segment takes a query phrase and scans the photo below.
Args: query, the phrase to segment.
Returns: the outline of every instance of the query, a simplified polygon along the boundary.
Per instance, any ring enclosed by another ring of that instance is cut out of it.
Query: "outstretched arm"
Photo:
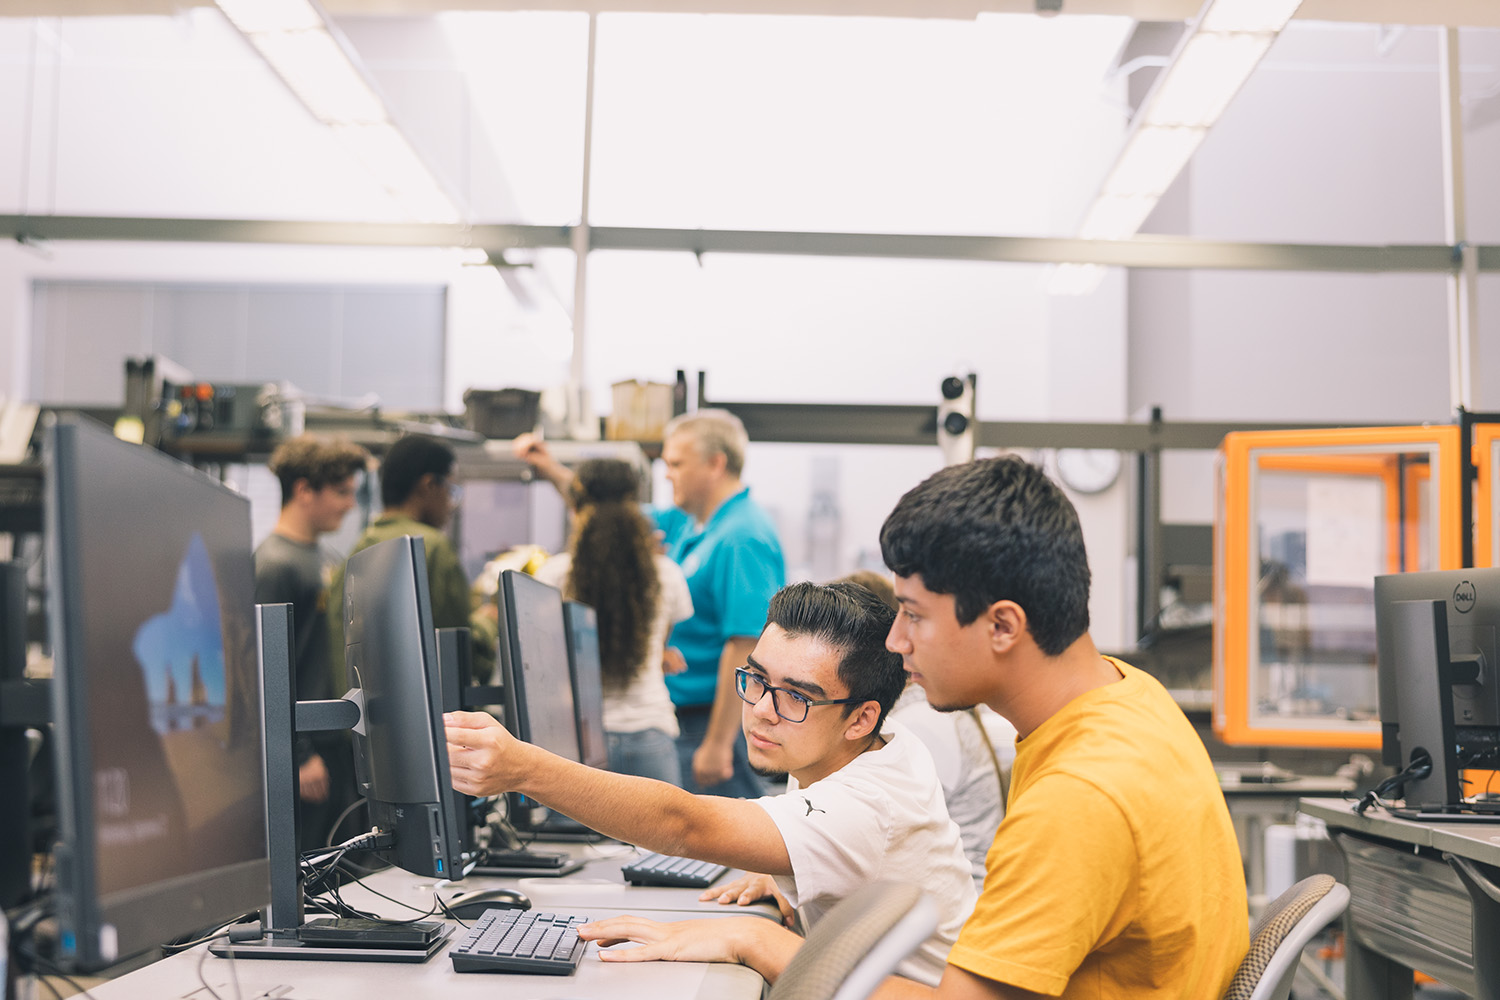
[[[554,457],[546,443],[533,433],[525,433],[516,437],[512,443],[513,453],[528,463],[544,478],[553,483],[566,500],[569,496],[569,487],[573,478],[573,472]]]
[[[444,715],[453,787],[469,795],[485,796],[514,790],[557,810],[603,834],[664,854],[684,856],[771,874],[792,875],[791,863],[781,832],[765,809],[753,801],[712,796],[696,796],[665,782],[604,771],[567,760],[515,739],[489,714],[457,712]]]

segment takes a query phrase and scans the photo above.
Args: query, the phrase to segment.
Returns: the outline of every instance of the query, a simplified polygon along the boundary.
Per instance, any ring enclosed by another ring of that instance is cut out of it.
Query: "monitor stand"
[[[586,861],[570,859],[565,853],[523,850],[515,851],[490,849],[481,852],[477,863],[466,870],[466,875],[510,877],[562,877],[581,870],[585,865]]]
[[[424,963],[446,943],[454,929],[440,920],[397,924],[355,919],[315,920],[304,924],[304,904],[295,831],[296,771],[293,746],[296,732],[348,730],[359,723],[361,708],[356,700],[297,702],[294,694],[292,648],[293,624],[290,604],[256,606],[265,732],[264,742],[268,848],[271,879],[271,901],[263,912],[259,937],[243,940],[217,940],[209,945],[210,954],[229,958]]]
[[[544,840],[567,842],[600,843],[610,838],[563,814],[554,811],[548,813],[545,819],[539,822],[531,822],[527,828],[528,832]]]

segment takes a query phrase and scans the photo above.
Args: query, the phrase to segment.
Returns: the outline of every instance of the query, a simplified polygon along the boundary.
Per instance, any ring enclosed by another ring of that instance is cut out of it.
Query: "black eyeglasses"
[[[771,692],[773,709],[779,717],[790,722],[799,723],[805,721],[810,708],[825,705],[842,705],[862,703],[869,699],[853,698],[814,700],[789,689],[772,686],[762,677],[745,668],[737,668],[735,673],[737,693],[742,700],[752,705],[757,705],[767,692]],[[785,695],[789,698],[785,711],[779,695]]]

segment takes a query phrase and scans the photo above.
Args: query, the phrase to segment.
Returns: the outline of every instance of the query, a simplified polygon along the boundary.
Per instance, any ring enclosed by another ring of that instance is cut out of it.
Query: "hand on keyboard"
[[[772,900],[781,913],[783,925],[792,927],[796,917],[795,910],[778,888],[773,878],[765,874],[749,873],[718,888],[710,888],[702,893],[698,899],[705,902],[717,900],[720,904],[747,906],[762,900]]]

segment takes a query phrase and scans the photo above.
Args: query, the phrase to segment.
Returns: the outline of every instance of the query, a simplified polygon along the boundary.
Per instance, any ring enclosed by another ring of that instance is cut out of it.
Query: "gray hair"
[[[748,435],[741,420],[731,412],[722,409],[708,408],[675,417],[666,425],[663,435],[664,441],[679,433],[691,434],[705,458],[719,453],[726,457],[726,472],[737,479],[741,476],[747,447],[749,442]]]

